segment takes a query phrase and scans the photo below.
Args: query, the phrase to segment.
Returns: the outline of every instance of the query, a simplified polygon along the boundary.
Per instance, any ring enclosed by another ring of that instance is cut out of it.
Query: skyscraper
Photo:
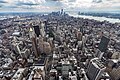
[[[39,26],[33,26],[36,36],[39,37],[40,33],[40,29]]]
[[[114,69],[110,72],[110,74],[113,80],[120,80],[120,67],[116,68],[112,68]]]
[[[64,11],[65,10],[61,9],[61,15],[63,15]]]
[[[101,75],[104,71],[106,68],[97,58],[95,58],[91,60],[88,67],[87,71],[87,75],[89,79],[90,80],[99,80],[101,76]]]
[[[40,33],[43,38],[45,35],[45,24],[46,23],[42,22],[40,24]]]
[[[110,39],[104,36],[102,36],[101,40],[98,46],[98,48],[101,52],[105,52],[107,49],[108,44],[110,40]]]
[[[29,34],[32,41],[32,45],[33,47],[35,56],[38,57],[38,51],[36,38],[32,28],[30,28]],[[37,31],[36,29],[38,28],[33,29]],[[39,36],[38,33],[37,35]]]

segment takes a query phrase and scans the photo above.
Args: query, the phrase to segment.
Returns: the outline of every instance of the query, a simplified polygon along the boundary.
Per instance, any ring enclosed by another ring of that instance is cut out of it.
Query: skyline
[[[120,0],[0,0],[0,12],[48,12],[57,11],[61,9],[64,9],[66,11],[88,11],[89,13],[89,11],[93,12],[91,11],[96,12],[116,12],[120,13]]]
[[[116,6],[120,6],[117,0],[111,1],[113,0],[58,0],[17,0],[0,0],[0,7],[1,5],[0,14],[0,80],[120,80],[120,9]],[[115,12],[119,11],[118,13]]]

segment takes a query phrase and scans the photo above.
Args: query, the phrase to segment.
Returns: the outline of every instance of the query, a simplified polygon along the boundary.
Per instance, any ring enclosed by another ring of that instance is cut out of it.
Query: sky
[[[104,11],[109,12],[120,12],[120,0],[0,0],[0,12],[48,12],[57,11],[61,9],[64,9],[66,11],[82,11],[80,12],[84,11],[82,12],[87,11],[96,11],[100,12]]]

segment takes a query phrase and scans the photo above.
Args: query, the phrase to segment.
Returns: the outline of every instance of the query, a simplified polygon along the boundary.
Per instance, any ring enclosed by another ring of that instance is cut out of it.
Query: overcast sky
[[[108,12],[116,11],[120,12],[120,0],[0,0],[0,12],[20,12],[18,11],[23,12],[48,12],[59,10],[63,8],[66,11],[107,11],[105,12],[110,11]]]

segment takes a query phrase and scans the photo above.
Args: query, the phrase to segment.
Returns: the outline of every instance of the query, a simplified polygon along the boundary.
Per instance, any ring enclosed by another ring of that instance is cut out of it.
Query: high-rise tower
[[[100,62],[98,58],[95,58],[91,60],[88,67],[87,71],[87,75],[89,79],[90,80],[99,80],[101,78],[101,74],[105,71],[106,67]]]

